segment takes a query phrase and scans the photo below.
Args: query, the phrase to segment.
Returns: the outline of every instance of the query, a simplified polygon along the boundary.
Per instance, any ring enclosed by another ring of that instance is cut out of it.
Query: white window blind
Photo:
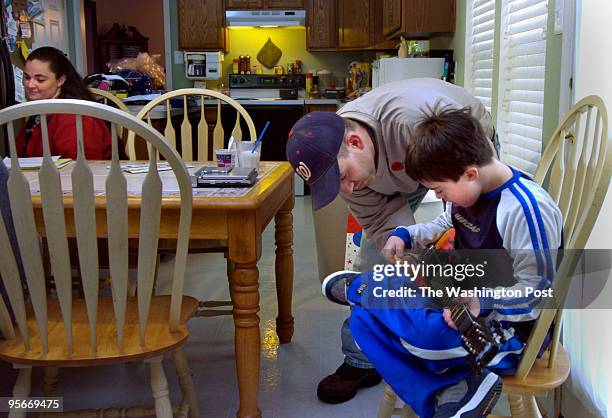
[[[529,173],[534,173],[540,158],[542,143],[546,39],[547,0],[503,0],[500,49],[499,104],[497,121],[501,144],[501,160]]]
[[[466,66],[466,88],[477,98],[482,102],[489,112],[491,111],[492,92],[493,82],[493,61],[495,18],[495,0],[471,0],[468,4],[468,27],[466,31],[467,39],[466,43],[468,50]]]

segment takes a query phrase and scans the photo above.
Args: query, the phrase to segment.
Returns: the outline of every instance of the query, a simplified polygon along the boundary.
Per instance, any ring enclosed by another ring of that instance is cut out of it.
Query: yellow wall
[[[311,53],[306,50],[306,31],[304,27],[273,28],[258,28],[245,27],[241,28],[228,28],[229,49],[225,56],[225,60],[223,64],[223,81],[227,86],[228,80],[227,74],[231,73],[232,59],[242,55],[251,55],[251,67],[255,64],[261,66],[256,57],[259,52],[269,38],[283,52],[278,64],[286,68],[286,64],[299,59],[302,63],[303,71],[326,69],[330,71],[340,80],[347,76],[348,65],[353,61],[372,61],[374,53],[352,52],[315,52]],[[216,87],[217,81],[208,81],[207,87]],[[262,67],[264,73],[272,73],[273,70]]]

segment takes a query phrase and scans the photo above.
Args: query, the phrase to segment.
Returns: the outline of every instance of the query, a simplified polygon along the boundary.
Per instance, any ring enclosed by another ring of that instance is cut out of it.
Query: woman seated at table
[[[79,99],[95,101],[83,80],[66,56],[58,49],[51,47],[42,47],[33,51],[26,60],[24,72],[24,88],[29,101],[47,99]],[[76,159],[77,155],[76,124],[76,116],[72,114],[54,114],[47,116],[47,121],[50,147],[52,155],[59,155],[64,158]],[[104,122],[92,117],[82,116],[85,155],[88,160],[103,159],[111,159],[111,140],[108,128]],[[43,155],[43,147],[40,120],[40,116],[32,116],[22,128],[16,141],[18,157],[37,157]]]

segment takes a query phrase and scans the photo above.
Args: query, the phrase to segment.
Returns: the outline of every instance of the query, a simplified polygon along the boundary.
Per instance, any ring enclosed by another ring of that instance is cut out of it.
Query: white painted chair
[[[89,88],[90,92],[97,98],[99,98],[101,103],[108,105],[112,107],[115,107],[127,113],[131,113],[129,109],[118,97],[107,91],[95,88]]]
[[[248,112],[238,102],[226,95],[213,90],[197,88],[188,88],[168,92],[151,101],[140,110],[136,117],[146,121],[152,126],[151,112],[159,106],[163,106],[165,113],[164,139],[175,149],[177,144],[177,138],[175,130],[172,124],[172,114],[171,99],[182,98],[183,104],[181,129],[180,127],[181,153],[184,161],[193,161],[204,162],[209,160],[208,156],[211,149],[209,137],[209,126],[206,118],[205,99],[216,99],[216,120],[213,132],[212,150],[224,148],[224,138],[225,134],[222,124],[222,105],[226,104],[236,109],[236,117],[232,134],[235,140],[242,140],[241,118],[245,120],[248,128],[250,141],[255,141],[257,137],[255,126]],[[227,253],[227,240],[190,240],[189,247],[189,253]],[[207,309],[231,306],[231,301],[202,301],[199,306],[198,316],[230,315],[232,311],[228,309]],[[200,109],[195,113],[191,113],[191,117],[199,115],[199,122],[197,126],[197,153],[194,153],[192,140],[193,128],[189,119],[190,113],[189,98],[195,98],[200,100]],[[137,159],[134,132],[129,132],[127,140],[127,146],[128,156],[131,161]],[[159,250],[161,254],[174,250],[174,240],[160,240]],[[228,265],[228,275],[232,267]]]
[[[563,119],[546,146],[534,177],[536,183],[543,184],[548,177],[547,190],[560,207],[564,220],[564,248],[572,250],[566,252],[556,274],[553,285],[556,301],[547,300],[528,341],[518,368],[515,375],[503,377],[503,390],[508,396],[512,418],[538,418],[542,416],[535,396],[545,394],[560,387],[569,375],[569,358],[559,342],[562,321],[563,305],[570,281],[594,225],[607,192],[612,172],[612,156],[608,153],[609,143],[607,132],[607,111],[601,98],[597,96],[588,96],[576,103]],[[397,396],[388,385],[381,403],[378,418],[386,418],[396,415],[406,418],[416,417],[410,406],[396,407]],[[552,340],[546,353],[538,359],[537,354],[551,326],[553,326]],[[560,407],[557,402],[555,406],[557,417]]]
[[[166,117],[164,135],[166,140],[172,147],[176,148],[177,143],[175,130],[172,124],[172,108],[169,100],[182,96],[183,102],[182,112],[183,118],[180,131],[181,145],[181,154],[184,161],[208,161],[210,145],[208,123],[205,116],[205,99],[216,99],[217,116],[213,133],[212,150],[224,148],[224,132],[221,115],[222,102],[236,109],[236,118],[232,134],[235,140],[242,140],[242,132],[239,119],[244,118],[249,130],[249,141],[255,141],[257,137],[254,124],[249,114],[238,102],[226,95],[209,89],[188,88],[171,91],[164,94],[151,101],[140,110],[136,117],[147,121],[151,126],[151,111],[158,106],[164,106]],[[189,119],[189,97],[194,97],[200,99],[199,120],[197,127],[197,154],[194,155],[192,137],[192,125]],[[135,133],[129,133],[127,141],[128,157],[132,160],[136,160]]]
[[[95,88],[89,88],[90,91],[94,96],[97,102],[102,103],[109,106],[114,107],[127,113],[132,114],[126,104],[121,101],[118,97],[111,93],[107,91]],[[120,140],[120,158],[124,158],[127,154],[126,148],[127,140],[127,131],[124,130],[123,127],[118,127],[118,136]]]
[[[171,351],[183,394],[182,404],[175,410],[183,417],[198,417],[198,409],[195,393],[182,347],[189,335],[185,322],[196,310],[197,300],[183,295],[183,286],[192,209],[192,190],[188,173],[179,155],[166,143],[161,135],[136,118],[119,110],[89,101],[53,99],[25,103],[0,110],[0,124],[8,127],[12,167],[8,182],[9,197],[21,254],[26,254],[24,265],[30,300],[24,297],[15,259],[10,248],[4,223],[0,217],[0,244],[5,250],[0,253],[0,272],[15,315],[15,324],[6,313],[6,308],[0,299],[0,327],[7,340],[0,340],[0,358],[20,369],[13,394],[16,398],[29,396],[32,366],[46,367],[45,392],[52,395],[57,379],[57,370],[61,367],[81,367],[143,361],[149,362],[155,408],[112,408],[104,413],[110,416],[143,416],[172,417],[173,411],[169,397],[168,385],[162,366],[162,356]],[[138,297],[128,297],[128,196],[126,179],[119,163],[119,146],[115,125],[135,132],[161,153],[171,166],[180,191],[180,214],[172,290],[170,296],[152,296],[155,271],[161,209],[162,185],[156,166],[156,152],[149,162],[149,172],[143,182],[140,219],[137,283]],[[38,173],[43,217],[35,219],[29,185],[18,163],[12,121],[33,115],[41,115],[45,161]],[[84,156],[82,116],[91,116],[110,122],[112,127],[112,159],[105,185],[107,217],[96,219],[96,208],[100,203],[100,197],[94,194],[93,176]],[[78,154],[71,176],[72,195],[64,195],[59,173],[51,159],[45,115],[59,113],[76,114]],[[75,229],[84,291],[84,299],[72,299],[71,272],[67,240],[67,230]],[[97,240],[99,236],[107,237],[112,281],[112,297],[101,297],[98,292],[99,277]],[[42,235],[47,237],[57,297],[47,295],[39,242]],[[67,414],[74,417],[97,416],[98,411],[87,410]],[[9,417],[25,417],[25,413],[13,411]],[[74,209],[66,210],[65,205],[71,205]]]

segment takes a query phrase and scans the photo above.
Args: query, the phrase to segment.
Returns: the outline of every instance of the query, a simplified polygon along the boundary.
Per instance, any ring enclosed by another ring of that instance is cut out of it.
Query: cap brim
[[[317,181],[310,184],[311,196],[314,210],[317,210],[332,202],[338,195],[340,188],[340,172],[338,163],[336,162],[327,170],[325,174],[320,177]]]

